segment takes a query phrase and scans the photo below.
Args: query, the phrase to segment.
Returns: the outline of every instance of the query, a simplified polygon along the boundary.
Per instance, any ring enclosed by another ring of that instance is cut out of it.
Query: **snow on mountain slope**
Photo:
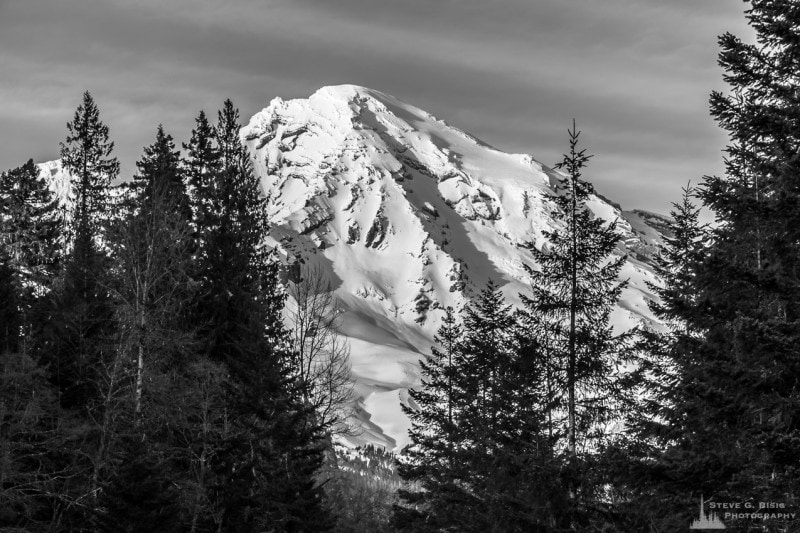
[[[357,417],[363,431],[352,443],[374,443],[391,449],[407,443],[408,419],[401,413],[400,402],[408,402],[407,388],[420,384],[418,359],[429,352],[445,306],[461,308],[492,279],[500,284],[510,303],[516,304],[529,283],[522,265],[533,263],[526,244],[543,245],[543,231],[555,229],[554,204],[544,197],[562,187],[563,176],[527,155],[503,153],[421,110],[375,90],[349,85],[322,88],[309,98],[287,101],[277,98],[252,118],[241,134],[250,149],[266,195],[272,228],[269,238],[290,262],[298,259],[324,267],[345,310],[343,330],[351,345],[351,361],[359,398]],[[659,216],[641,212],[624,212],[601,196],[591,196],[589,206],[596,215],[610,221],[618,218],[623,241],[618,253],[629,255],[620,277],[631,280],[613,316],[615,328],[627,329],[643,321],[654,321],[646,302],[654,297],[645,282],[656,281],[648,261],[660,236],[651,222]]]

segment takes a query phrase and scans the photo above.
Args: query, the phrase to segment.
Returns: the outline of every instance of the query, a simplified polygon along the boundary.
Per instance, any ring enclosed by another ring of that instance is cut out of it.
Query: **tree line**
[[[213,126],[201,111],[183,156],[161,126],[137,163],[137,173],[122,186],[113,186],[120,169],[95,100],[86,92],[61,145],[62,168],[73,177],[68,198],[55,198],[33,161],[0,175],[0,354],[0,530],[39,531],[323,531],[335,522],[319,476],[332,435],[341,429],[348,400],[349,371],[346,349],[334,336],[336,307],[318,274],[297,275],[291,284],[303,319],[319,325],[301,341],[292,338],[282,319],[286,296],[276,259],[262,243],[268,229],[265,203],[247,151],[239,136],[239,114],[228,99]]]

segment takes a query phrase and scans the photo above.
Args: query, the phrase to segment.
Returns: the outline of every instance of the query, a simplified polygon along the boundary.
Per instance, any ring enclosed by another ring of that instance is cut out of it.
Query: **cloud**
[[[305,97],[323,85],[354,83],[379,89],[420,107],[502,149],[529,153],[551,165],[563,150],[565,127],[576,116],[595,157],[592,176],[604,193],[627,204],[665,211],[687,179],[718,170],[724,137],[707,115],[707,95],[711,89],[724,89],[716,63],[716,36],[727,29],[748,36],[741,5],[725,0],[605,0],[601,6],[577,0],[244,0],[224,3],[210,0],[61,0],[57,2],[0,2],[0,122],[4,133],[0,149],[0,169],[16,165],[31,155],[53,158],[83,89],[92,90],[113,133],[125,172],[130,172],[142,146],[150,142],[155,126],[161,122],[179,140],[187,137],[198,109],[213,113],[227,96],[235,99],[245,119],[276,97]]]

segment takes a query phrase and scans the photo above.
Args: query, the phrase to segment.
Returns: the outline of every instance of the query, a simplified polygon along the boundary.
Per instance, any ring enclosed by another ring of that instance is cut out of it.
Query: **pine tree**
[[[14,271],[11,267],[7,258],[0,255],[0,325],[0,352],[14,353],[18,351],[20,343],[20,333],[22,326],[22,319],[20,311],[19,298],[20,289],[14,275]]]
[[[55,244],[59,227],[57,201],[31,158],[22,166],[0,174],[0,246],[4,247],[9,258],[13,262],[23,285],[30,288],[30,292],[40,294],[46,291],[52,278],[56,273],[59,252]]]
[[[693,204],[692,199],[697,190],[688,185],[682,189],[683,193],[680,203],[673,203],[673,209],[670,214],[672,220],[668,227],[668,232],[664,237],[664,242],[655,260],[655,273],[662,284],[652,284],[648,286],[658,296],[658,300],[651,302],[650,307],[657,317],[665,321],[669,325],[671,330],[685,331],[687,326],[680,318],[686,315],[686,310],[692,307],[695,301],[695,279],[694,266],[703,258],[706,242],[706,228],[699,223],[700,209]]]
[[[190,141],[183,145],[186,155],[183,164],[191,206],[193,225],[196,232],[195,239],[195,252],[202,265],[206,253],[208,233],[217,227],[215,213],[219,212],[220,208],[215,190],[216,178],[220,169],[219,151],[214,141],[215,132],[202,110],[196,119],[195,127],[192,131]]]
[[[146,442],[140,435],[126,435],[114,466],[110,481],[103,492],[100,504],[104,512],[95,518],[96,531],[109,532],[141,533],[160,532],[167,533],[180,530],[178,495],[175,489],[175,481],[164,467],[166,462],[152,442]]]
[[[159,125],[156,132],[156,138],[152,144],[144,148],[144,152],[141,158],[137,163],[138,172],[133,178],[130,188],[135,199],[135,204],[139,209],[146,210],[155,208],[159,202],[170,202],[170,209],[181,219],[188,223],[191,219],[191,213],[183,169],[181,165],[180,152],[176,150],[173,138],[163,130],[163,126]]]
[[[179,368],[189,348],[193,346],[192,329],[189,325],[190,303],[194,296],[191,217],[179,157],[171,137],[159,125],[154,143],[144,148],[144,153],[137,165],[139,172],[132,181],[126,201],[128,209],[124,217],[111,225],[111,247],[115,265],[115,296],[117,300],[117,322],[122,346],[135,352],[131,358],[137,361],[135,372],[135,407],[137,415],[141,414],[145,366],[154,364],[163,371],[168,367]]]
[[[663,450],[677,442],[685,428],[677,422],[675,385],[680,378],[678,361],[681,353],[694,344],[701,332],[691,329],[692,325],[683,318],[697,305],[696,266],[702,260],[707,244],[707,228],[699,223],[700,210],[691,201],[697,190],[686,186],[680,202],[674,203],[670,221],[664,233],[664,242],[655,260],[654,270],[660,282],[648,286],[659,299],[649,302],[650,310],[664,325],[660,328],[643,328],[637,343],[638,358],[630,378],[638,399],[626,415],[627,436],[609,451],[614,464],[617,488],[622,496],[617,510],[624,518],[627,529],[673,530],[685,526],[687,501],[680,497],[678,503],[664,496],[662,484],[668,484],[670,461],[661,456]]]

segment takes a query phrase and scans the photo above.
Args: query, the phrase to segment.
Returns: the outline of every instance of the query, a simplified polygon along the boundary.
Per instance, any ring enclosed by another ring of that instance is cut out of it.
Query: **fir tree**
[[[29,160],[23,166],[0,174],[0,258],[5,266],[8,282],[16,287],[14,297],[6,300],[7,305],[16,305],[18,320],[5,322],[5,330],[15,329],[14,336],[24,342],[30,335],[30,325],[33,321],[37,301],[49,291],[53,277],[57,274],[59,251],[56,244],[59,221],[57,203],[33,161]]]
[[[228,99],[220,113],[213,139],[215,147],[210,149],[203,138],[207,129],[201,118],[193,136],[188,163],[200,250],[202,295],[199,308],[200,323],[204,324],[200,334],[212,360],[226,365],[230,371],[229,396],[231,427],[212,468],[214,475],[209,491],[221,508],[222,529],[234,531],[255,531],[269,527],[283,531],[322,530],[328,519],[321,506],[321,491],[314,481],[314,474],[323,461],[319,430],[312,422],[313,413],[302,404],[302,392],[289,377],[287,347],[289,341],[281,319],[285,296],[278,280],[278,267],[262,244],[268,229],[264,199],[248,153],[239,136],[239,113]],[[218,154],[216,161],[201,162],[209,154]]]
[[[156,138],[152,144],[144,148],[144,152],[141,158],[137,163],[138,172],[133,178],[130,187],[138,207],[143,210],[153,209],[159,202],[168,202],[175,215],[188,223],[191,219],[191,213],[184,175],[184,170],[181,165],[180,152],[176,150],[172,136],[164,132],[163,126],[159,125],[156,132]]]
[[[20,288],[7,258],[0,254],[0,325],[0,353],[14,353],[18,351],[20,343],[20,334],[22,326],[22,319],[20,311],[19,298]]]
[[[33,161],[29,160],[23,165],[0,175],[0,246],[4,247],[9,260],[14,264],[20,278],[21,283],[33,293],[42,294],[48,288],[52,278],[57,272],[57,263],[59,252],[56,248],[57,233],[59,228],[57,201]]]
[[[84,232],[96,236],[104,219],[108,218],[108,189],[119,173],[119,162],[112,154],[114,143],[109,140],[109,128],[100,120],[99,109],[88,91],[83,94],[83,102],[76,110],[73,120],[67,124],[68,134],[65,142],[61,143],[61,159],[64,169],[69,172],[75,182],[71,188],[75,203],[71,233],[76,240],[79,232]]]
[[[699,195],[717,218],[705,256],[693,265],[694,303],[678,317],[695,336],[683,336],[670,350],[678,378],[668,391],[669,401],[674,408],[664,413],[665,423],[674,427],[667,450],[658,456],[662,476],[655,489],[663,498],[686,506],[699,495],[734,500],[780,501],[791,507],[800,498],[800,454],[800,426],[796,415],[800,406],[796,377],[800,371],[797,347],[800,343],[800,238],[798,220],[800,159],[798,155],[800,106],[797,101],[800,8],[793,1],[753,0],[747,16],[756,33],[757,44],[747,44],[729,33],[720,37],[720,62],[731,92],[711,94],[711,113],[732,140],[727,150],[725,177],[707,177]]]
[[[621,415],[617,368],[625,357],[627,334],[614,335],[610,322],[610,314],[627,282],[618,282],[618,275],[626,257],[613,256],[620,239],[615,222],[608,224],[593,215],[585,203],[594,189],[580,178],[590,157],[578,146],[580,133],[574,125],[569,132],[571,150],[557,167],[566,170],[565,187],[561,194],[549,197],[559,208],[555,216],[563,228],[544,233],[547,241],[541,250],[530,247],[537,268],[525,267],[531,279],[531,295],[522,294],[524,309],[521,319],[530,336],[537,340],[541,354],[541,365],[545,386],[546,428],[554,450],[563,453],[563,482],[570,495],[572,528],[578,523],[579,511],[596,506],[597,487],[587,473],[605,434],[605,426]]]
[[[75,180],[72,190],[75,200],[75,210],[71,222],[72,246],[66,259],[59,290],[52,294],[51,321],[45,325],[39,342],[42,355],[50,366],[53,377],[61,392],[62,405],[69,407],[83,406],[94,395],[96,371],[109,338],[111,311],[106,285],[107,260],[99,245],[105,219],[109,216],[108,187],[118,173],[119,163],[111,154],[114,145],[109,140],[109,128],[100,120],[99,111],[90,94],[86,92],[72,122],[67,123],[68,133],[66,141],[61,145],[62,163]]]
[[[400,491],[405,505],[396,507],[394,521],[401,530],[434,531],[452,529],[462,531],[543,531],[551,521],[552,475],[541,407],[543,402],[540,370],[535,361],[537,348],[522,335],[498,288],[490,283],[475,303],[467,309],[462,333],[450,310],[437,337],[443,350],[435,349],[433,358],[423,364],[423,387],[410,393],[421,410],[406,410],[412,421],[411,444],[400,459],[399,474],[416,489]]]
[[[463,331],[452,308],[448,307],[442,323],[434,339],[436,343],[432,350],[432,358],[420,361],[423,387],[409,390],[409,395],[416,405],[413,409],[402,404],[402,410],[410,418],[412,426],[409,433],[412,444],[404,450],[399,462],[398,473],[407,482],[419,485],[419,490],[400,490],[400,496],[406,505],[395,507],[395,522],[399,527],[407,529],[426,521],[428,515],[439,512],[444,513],[446,507],[452,508],[457,500],[469,500],[465,491],[457,486],[459,464],[456,449],[462,436],[457,433],[458,427],[454,421],[454,406],[456,418],[460,406],[454,388],[459,376],[454,364]]]
[[[684,317],[697,305],[696,267],[702,259],[707,243],[707,228],[699,223],[699,209],[691,202],[696,190],[685,186],[681,201],[673,204],[670,221],[664,233],[664,242],[655,260],[655,271],[660,282],[648,285],[658,298],[648,303],[653,314],[663,322],[665,329],[643,328],[637,345],[639,355],[630,379],[637,392],[638,400],[626,415],[627,437],[609,450],[616,472],[618,489],[622,495],[618,509],[629,529],[674,529],[682,527],[686,519],[685,498],[681,498],[676,507],[672,498],[665,498],[660,485],[668,483],[669,460],[659,460],[663,450],[676,442],[684,428],[675,424],[677,414],[676,407],[675,385],[680,378],[678,361],[681,352],[694,343],[700,334]],[[673,516],[667,516],[663,509],[671,509]]]
[[[103,512],[95,519],[96,531],[109,532],[141,533],[160,532],[166,533],[180,530],[178,495],[175,489],[175,481],[164,468],[166,461],[160,455],[154,443],[145,441],[142,435],[127,435],[122,445],[109,482],[104,489],[100,503]]]

